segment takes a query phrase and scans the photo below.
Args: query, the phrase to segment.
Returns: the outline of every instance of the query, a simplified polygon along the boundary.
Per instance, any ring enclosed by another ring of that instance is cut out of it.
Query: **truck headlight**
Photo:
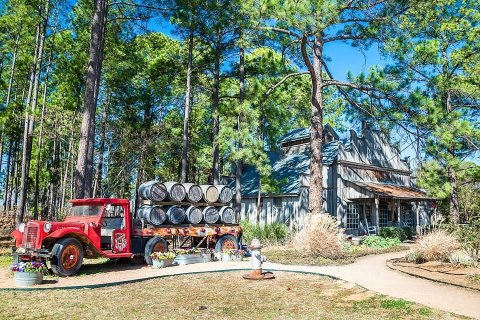
[[[43,225],[43,229],[45,233],[47,233],[51,231],[52,227],[51,223],[47,222]]]
[[[20,223],[18,227],[18,229],[22,234],[25,230],[25,223]]]

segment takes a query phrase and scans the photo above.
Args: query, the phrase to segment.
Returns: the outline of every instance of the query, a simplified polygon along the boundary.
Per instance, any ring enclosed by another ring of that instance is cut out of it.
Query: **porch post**
[[[400,227],[401,225],[400,226],[401,220],[401,209],[400,200],[398,199],[396,203],[397,207],[397,226]]]
[[[415,202],[416,208],[416,217],[415,221],[416,225],[416,234],[419,235],[420,233],[420,212],[419,201],[417,201]]]
[[[379,198],[376,194],[374,199],[375,205],[375,221],[377,232],[378,235],[380,231],[379,220]]]

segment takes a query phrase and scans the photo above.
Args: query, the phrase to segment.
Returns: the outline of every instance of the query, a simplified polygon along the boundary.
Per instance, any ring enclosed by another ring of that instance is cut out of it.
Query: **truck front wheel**
[[[77,239],[73,238],[65,238],[60,240],[53,246],[52,251],[51,266],[53,273],[63,277],[71,276],[77,273],[82,265],[84,252],[81,243]]]

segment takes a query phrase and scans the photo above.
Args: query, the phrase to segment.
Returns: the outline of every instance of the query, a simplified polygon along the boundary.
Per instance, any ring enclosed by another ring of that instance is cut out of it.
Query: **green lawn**
[[[465,319],[460,317],[401,300],[392,299],[371,292],[357,286],[323,277],[290,273],[276,272],[276,279],[262,282],[248,281],[241,278],[243,272],[216,273],[170,277],[119,286],[95,289],[32,291],[0,291],[0,318],[5,319],[103,319],[413,319]]]

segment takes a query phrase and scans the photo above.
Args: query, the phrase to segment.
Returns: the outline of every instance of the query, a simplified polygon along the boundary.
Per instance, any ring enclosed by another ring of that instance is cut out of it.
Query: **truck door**
[[[129,210],[122,205],[107,205],[105,213],[102,219],[101,226],[102,249],[106,250],[110,250],[114,253],[124,253],[129,251],[130,249],[129,237],[125,212]]]

